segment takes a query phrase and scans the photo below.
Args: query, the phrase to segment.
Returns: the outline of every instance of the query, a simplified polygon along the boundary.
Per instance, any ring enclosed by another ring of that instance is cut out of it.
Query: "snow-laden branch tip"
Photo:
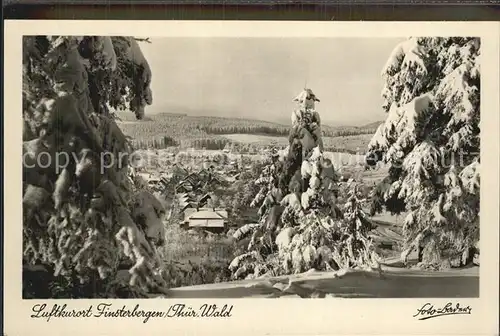
[[[415,98],[408,103],[400,107],[395,104],[392,104],[385,122],[381,125],[378,128],[371,140],[368,147],[371,149],[387,150],[389,156],[395,155],[397,151],[398,151],[410,144],[415,140],[416,128],[416,122],[421,115],[433,105],[433,95],[426,93]],[[390,133],[392,133],[396,135],[394,142],[390,143],[388,139]]]
[[[149,36],[148,38],[134,38],[136,41],[141,42],[152,43],[150,40]]]
[[[402,42],[397,45],[393,50],[388,60],[384,66],[381,72],[382,76],[393,73],[398,72],[402,66],[408,66],[412,64],[416,64],[425,74],[427,72],[427,68],[425,64],[424,60],[427,56],[427,50],[423,46],[419,44],[417,38],[410,38]]]
[[[470,86],[467,82],[467,78],[471,76],[472,65],[468,64],[462,64],[449,73],[440,83],[441,84],[437,87],[436,96],[442,101],[445,108],[443,112],[452,115],[452,122],[456,123],[461,122],[470,122],[471,120],[478,111],[475,106],[472,100],[474,95],[478,94],[479,90],[476,86]]]

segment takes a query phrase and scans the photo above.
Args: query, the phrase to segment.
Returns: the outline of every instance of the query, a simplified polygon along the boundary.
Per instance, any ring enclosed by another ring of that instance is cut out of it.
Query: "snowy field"
[[[237,142],[248,143],[264,143],[268,144],[274,141],[279,145],[287,146],[288,142],[286,137],[272,136],[267,135],[245,134],[225,134],[224,137]]]
[[[374,134],[361,134],[359,135],[340,136],[332,137],[323,136],[323,141],[325,148],[331,148],[344,149],[350,152],[357,152],[364,153],[370,140]],[[283,136],[276,136],[252,134],[225,134],[224,137],[234,142],[250,144],[267,145],[274,143],[279,146],[288,146],[288,138]]]

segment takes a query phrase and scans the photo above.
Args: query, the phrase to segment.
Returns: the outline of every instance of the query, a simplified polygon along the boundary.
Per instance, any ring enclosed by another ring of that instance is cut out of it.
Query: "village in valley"
[[[274,155],[284,158],[287,148],[281,148],[271,143],[268,148],[259,153],[241,154],[231,151],[228,146],[222,150],[212,150],[189,148],[182,151],[177,151],[166,149],[153,149],[137,151],[137,157],[145,157],[149,159],[138,161],[136,168],[131,168],[131,174],[142,180],[168,208],[174,201],[179,202],[180,210],[183,214],[183,221],[178,224],[187,229],[195,229],[221,233],[238,227],[241,223],[246,224],[258,222],[257,208],[248,206],[244,212],[246,216],[243,222],[233,223],[229,222],[228,214],[230,203],[221,208],[220,195],[230,194],[237,185],[242,174],[250,175],[255,168],[261,166]],[[148,166],[147,161],[162,156],[169,158],[163,165]],[[348,168],[344,175],[338,174],[339,181],[347,182],[353,173]],[[359,168],[364,167],[363,162],[349,166]],[[203,217],[204,221],[198,216],[202,214],[209,217]],[[171,197],[172,190],[175,195],[175,199]],[[212,206],[216,198],[217,206]],[[173,213],[169,212],[169,217]]]

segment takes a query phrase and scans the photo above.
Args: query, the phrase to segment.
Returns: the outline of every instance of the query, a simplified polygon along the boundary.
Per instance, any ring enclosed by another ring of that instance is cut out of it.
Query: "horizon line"
[[[213,118],[230,119],[234,119],[254,121],[259,121],[263,122],[272,123],[284,126],[288,126],[288,124],[283,122],[286,119],[286,117],[266,120],[257,118],[253,118],[249,116],[236,116],[214,115],[206,115],[192,114],[188,112],[161,112],[152,111],[146,112],[146,116],[166,114],[167,115],[179,115],[186,116],[203,118],[204,117]],[[368,125],[374,123],[383,123],[385,119],[373,120],[370,121],[354,122],[352,124],[336,121],[322,120],[322,124],[326,126],[333,127],[360,127]],[[115,110],[115,112],[120,113],[129,113],[133,114],[133,112],[126,110]],[[141,120],[143,122],[149,120]],[[136,121],[140,122],[140,120]]]

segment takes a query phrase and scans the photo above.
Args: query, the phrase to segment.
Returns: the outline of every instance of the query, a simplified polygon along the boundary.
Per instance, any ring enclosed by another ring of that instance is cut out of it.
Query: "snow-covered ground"
[[[444,271],[424,271],[400,268],[383,265],[381,271],[317,272],[308,272],[297,275],[265,279],[249,280],[175,288],[171,289],[168,297],[173,298],[271,298],[275,297],[296,298],[422,298],[479,297],[479,267]]]

